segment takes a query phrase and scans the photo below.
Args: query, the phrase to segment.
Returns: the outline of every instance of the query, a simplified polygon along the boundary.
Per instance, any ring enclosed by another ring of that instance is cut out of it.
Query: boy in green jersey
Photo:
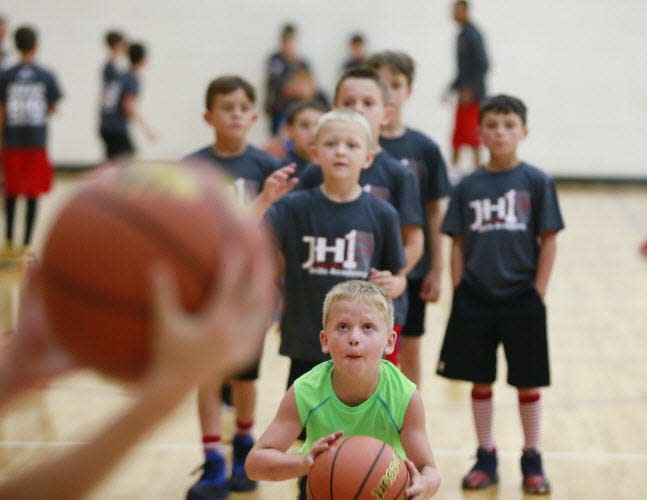
[[[284,397],[274,419],[249,453],[246,463],[246,471],[249,477],[258,480],[284,480],[302,476],[299,482],[301,499],[305,499],[305,478],[316,457],[343,435],[368,435],[386,442],[405,458],[413,481],[405,492],[406,497],[417,500],[426,499],[434,495],[440,486],[440,479],[426,431],[424,409],[422,399],[414,384],[382,356],[393,352],[396,336],[393,327],[393,304],[391,298],[379,287],[367,281],[352,280],[336,284],[326,296],[323,308],[323,329],[320,333],[321,349],[332,358],[318,365],[295,381]],[[285,453],[305,426],[307,438],[299,454]]]

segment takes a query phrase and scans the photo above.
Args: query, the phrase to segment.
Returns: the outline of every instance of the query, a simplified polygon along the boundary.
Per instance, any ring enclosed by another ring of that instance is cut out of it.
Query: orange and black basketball
[[[404,492],[410,483],[409,470],[401,457],[387,444],[375,438],[367,436],[352,436],[346,438],[317,457],[309,473],[307,483],[307,499],[313,500],[351,499],[364,500],[373,500],[377,498],[387,500],[405,499]]]
[[[227,238],[235,233],[239,215],[222,188],[222,180],[213,171],[167,163],[156,163],[106,169],[87,182],[65,205],[55,219],[45,243],[42,261],[43,295],[49,323],[55,337],[80,365],[94,368],[108,375],[123,379],[134,379],[145,370],[149,359],[151,340],[151,269],[155,262],[164,262],[175,274],[182,303],[189,312],[199,310],[224,265],[220,249]]]

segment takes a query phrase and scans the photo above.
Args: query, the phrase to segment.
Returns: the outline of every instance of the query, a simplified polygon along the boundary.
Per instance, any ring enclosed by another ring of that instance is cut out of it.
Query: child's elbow
[[[259,480],[259,473],[258,466],[254,450],[252,450],[248,455],[245,461],[244,468],[245,466],[245,472],[248,478],[252,480]]]

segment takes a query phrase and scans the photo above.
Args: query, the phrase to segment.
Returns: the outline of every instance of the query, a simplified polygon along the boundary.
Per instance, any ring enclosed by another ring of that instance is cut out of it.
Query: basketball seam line
[[[131,220],[136,228],[158,242],[172,253],[192,271],[200,282],[204,280],[204,276],[211,274],[207,265],[202,262],[200,258],[190,251],[178,238],[148,215],[132,206],[110,198],[106,196],[99,196],[91,200],[105,207],[110,207],[126,218]]]
[[[147,309],[146,305],[138,302],[120,298],[108,293],[88,287],[64,274],[52,269],[49,267],[43,267],[43,273],[45,278],[51,283],[55,283],[57,288],[62,292],[81,302],[105,309],[116,310],[124,314],[144,319],[147,315]]]
[[[330,480],[330,500],[334,500],[333,491],[333,482],[335,466],[338,455],[342,448],[348,442],[350,438],[344,440],[337,448],[333,457],[333,460],[331,465]]]
[[[379,451],[370,467],[365,476],[365,477],[353,499],[353,500],[357,500],[371,473],[375,467],[378,461],[386,446],[383,442]]]
[[[205,275],[211,274],[206,265],[200,264],[200,259],[194,255],[176,238],[169,232],[144,213],[140,212],[125,204],[113,201],[103,195],[95,198],[91,198],[91,202],[104,207],[109,207],[124,218],[131,221],[136,229],[146,234],[154,241],[164,246],[187,267],[190,273],[195,275],[202,291],[206,289],[209,284],[203,283]],[[56,277],[59,286],[65,292],[81,301],[95,305],[99,304],[132,316],[143,318],[147,316],[147,304],[118,298],[106,291],[94,289],[63,273],[53,269],[49,265],[42,270],[51,278]]]

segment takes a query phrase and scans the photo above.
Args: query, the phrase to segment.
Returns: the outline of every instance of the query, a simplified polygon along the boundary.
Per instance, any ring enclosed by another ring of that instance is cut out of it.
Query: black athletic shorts
[[[108,159],[114,159],[120,156],[132,155],[135,150],[128,134],[129,133],[106,131],[108,130],[101,130],[100,133],[104,142],[105,156]]]
[[[518,296],[502,302],[494,302],[486,300],[478,295],[462,281],[454,292],[452,307],[436,372],[446,378],[470,381],[476,383],[493,383],[496,378],[497,350],[499,343],[503,344],[508,367],[507,383],[516,387],[535,387],[548,386],[550,383],[545,305],[534,288]]]
[[[252,381],[258,379],[259,373],[260,363],[260,359],[258,359],[244,371],[231,377],[231,379],[236,380],[245,380]]]
[[[426,302],[421,299],[420,295],[423,279],[407,279],[408,306],[408,311],[406,320],[402,332],[403,336],[419,337],[423,335],[425,326],[425,318]]]
[[[298,500],[307,500],[307,480],[308,476],[301,476],[298,480]]]
[[[293,385],[294,381],[302,375],[306,373],[316,366],[322,362],[320,361],[302,360],[291,358],[290,368],[288,378],[286,390],[290,388]]]

